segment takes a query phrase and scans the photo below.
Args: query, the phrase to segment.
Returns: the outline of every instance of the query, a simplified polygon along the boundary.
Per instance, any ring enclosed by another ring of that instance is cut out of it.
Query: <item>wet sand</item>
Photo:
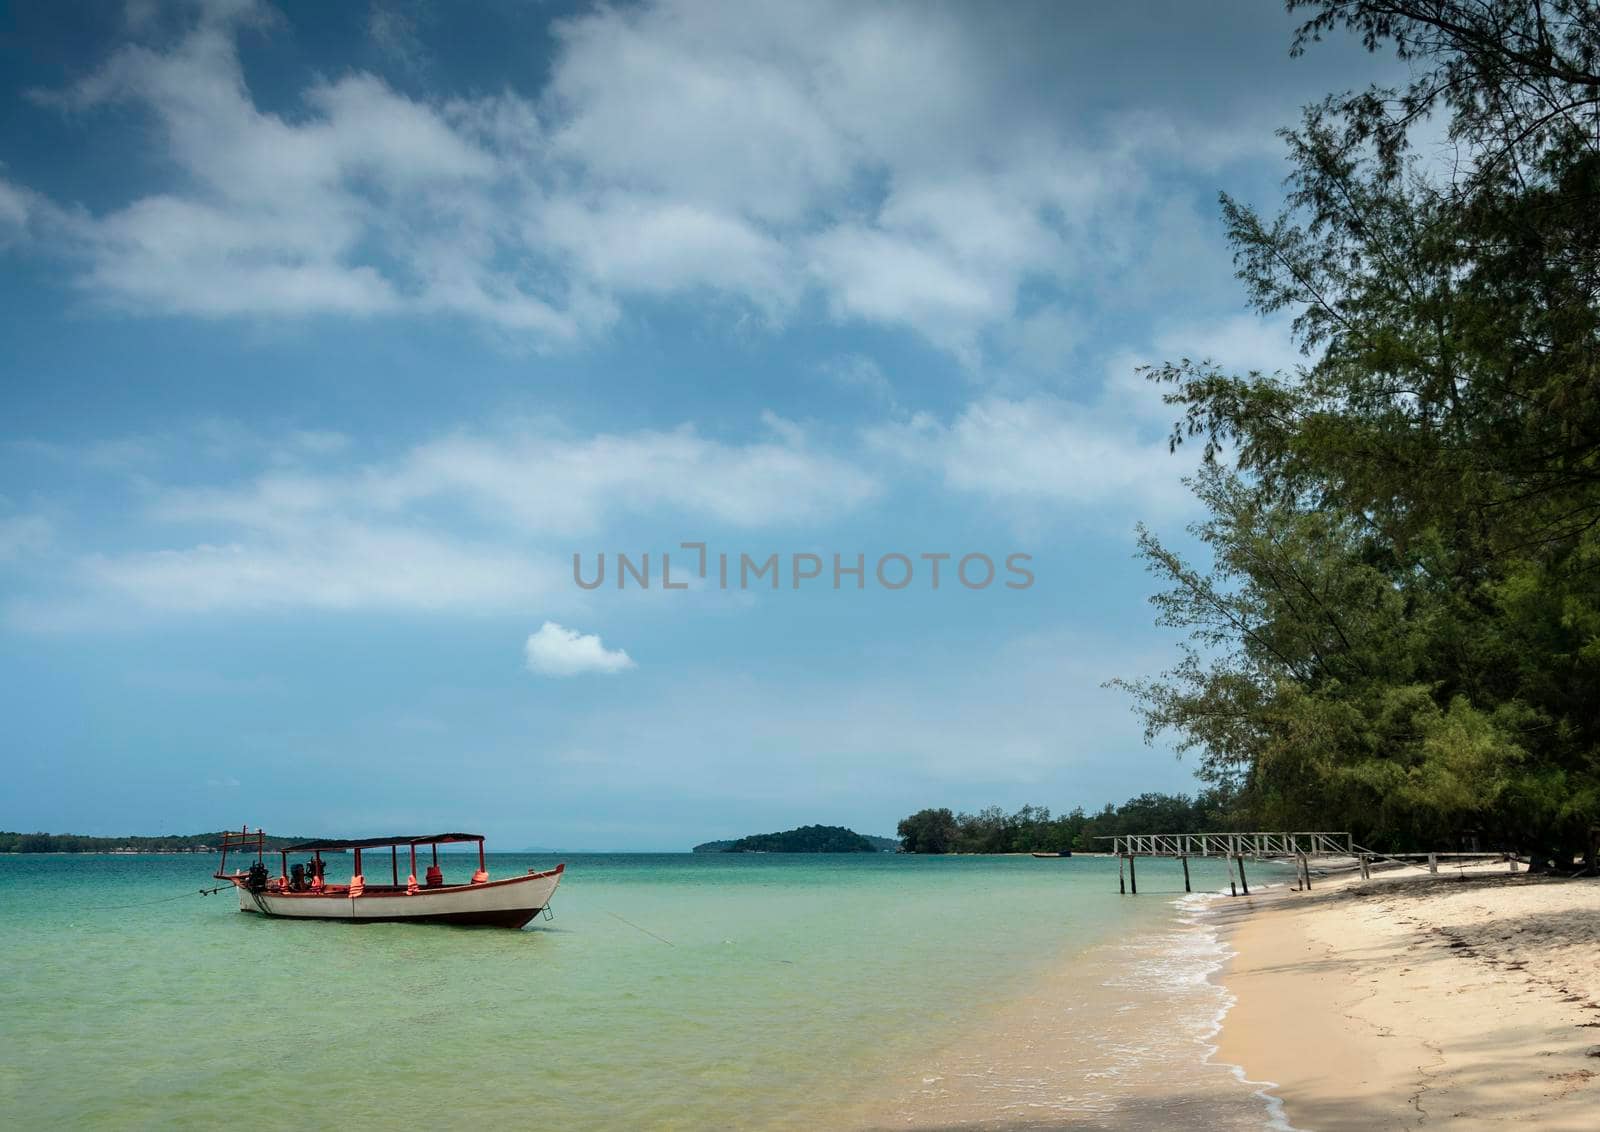
[[[1174,903],[1178,895],[1168,891],[1138,898],[1166,910],[1145,927],[1066,959],[1038,976],[1026,995],[996,1001],[962,1021],[936,1050],[903,1066],[831,1123],[841,1128],[974,1130],[1099,1129],[1129,1132],[1183,1128],[1260,1130],[1270,1117],[1272,1105],[1228,1066],[1212,1060],[1215,1036],[1230,995],[1214,978],[1229,955],[1213,917],[1203,909],[1212,899],[1203,894]]]
[[[1250,1079],[1272,1082],[1289,1124],[1302,1130],[1382,1129],[1445,1125],[1457,1130],[1520,1125],[1545,1130],[1600,1128],[1600,880],[1557,880],[1505,875],[1503,866],[1468,880],[1445,868],[1437,878],[1415,871],[1365,882],[1349,879],[1319,883],[1309,892],[1275,890],[1254,898],[1220,901],[1213,910],[1235,955],[1219,978],[1236,1000],[1224,1020],[1217,1059],[1237,1064]]]
[[[1032,993],[971,1017],[941,1050],[839,1117],[840,1127],[935,1129],[1057,1129],[1258,1128],[1340,1130],[1507,1127],[1591,1132],[1600,1126],[1600,880],[1554,880],[1506,874],[1504,864],[1471,870],[1399,871],[1364,882],[1351,875],[1316,878],[1312,891],[1300,892],[1276,877],[1249,897],[1199,897],[1180,921],[1148,937],[1107,945],[1041,978]]]

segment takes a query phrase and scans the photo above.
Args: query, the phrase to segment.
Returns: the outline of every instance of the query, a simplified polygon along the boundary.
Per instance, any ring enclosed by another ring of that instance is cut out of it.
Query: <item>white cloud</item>
[[[603,710],[576,717],[551,736],[561,775],[580,785],[601,779],[647,793],[687,774],[718,800],[764,801],[791,791],[843,799],[866,791],[904,802],[908,792],[948,793],[953,783],[983,783],[991,789],[1030,791],[1042,783],[1068,782],[1143,758],[1173,765],[1170,755],[1143,752],[1125,694],[1102,686],[1111,676],[1150,671],[1168,657],[1163,642],[1144,635],[1052,631],[1016,638],[999,637],[970,646],[929,645],[891,665],[854,655],[811,677],[798,696],[787,674],[776,679],[756,661],[745,670],[685,667],[651,674],[625,702],[608,702]],[[1081,800],[1092,804],[1104,797],[1097,788]],[[749,773],[753,759],[763,768],[759,780]],[[1187,779],[1179,768],[1169,777]]]
[[[1187,358],[1195,362],[1210,362],[1240,375],[1253,370],[1269,373],[1291,369],[1308,361],[1293,343],[1290,315],[1274,315],[1266,318],[1239,315],[1207,321],[1173,324],[1157,332],[1151,344],[1142,349],[1125,349],[1115,352],[1107,361],[1103,402],[1119,404],[1130,417],[1152,427],[1168,430],[1182,410],[1165,404],[1161,397],[1166,390],[1150,382],[1139,368]]]
[[[926,412],[867,432],[868,445],[909,465],[935,471],[953,489],[1012,504],[1078,507],[1116,506],[1171,515],[1194,505],[1181,479],[1193,466],[1191,453],[1177,458],[1168,451],[1169,431],[1182,409],[1163,403],[1163,390],[1147,380],[1139,367],[1180,359],[1207,360],[1235,371],[1288,369],[1306,361],[1293,344],[1289,318],[1241,315],[1204,322],[1172,325],[1156,333],[1148,347],[1115,351],[1105,362],[1103,383],[1093,399],[1078,401],[1052,394],[992,395],[971,401],[946,421]],[[1024,343],[1032,361],[1042,368],[1049,350],[1064,358],[1075,345],[1070,324],[1061,313],[1047,308],[1039,313],[1038,340]]]
[[[1011,319],[1002,327],[996,338],[1010,365],[1025,373],[1043,376],[1058,376],[1072,365],[1077,353],[1089,339],[1089,327],[1083,313],[1061,305],[1046,305]]]
[[[605,8],[561,25],[562,47],[547,94],[560,109],[554,135],[554,152],[584,167],[601,183],[638,186],[668,198],[773,221],[795,221],[822,196],[844,187],[856,158],[849,135],[820,102],[815,44],[834,14],[821,7],[811,13],[762,7],[668,2],[643,5],[627,11]]]
[[[978,331],[1009,314],[1013,287],[1003,278],[985,277],[936,244],[865,226],[840,226],[820,235],[810,244],[814,273],[823,282],[835,317],[908,326],[970,363],[975,363]]]
[[[883,369],[873,358],[860,354],[845,354],[828,359],[819,367],[820,372],[844,388],[855,390],[892,406],[896,403],[894,387]]]
[[[419,30],[418,10],[396,4],[375,2],[369,8],[366,28],[369,39],[389,59],[408,71],[419,72],[425,69],[430,57]]]
[[[800,290],[790,250],[780,241],[740,217],[700,205],[634,193],[608,193],[585,201],[570,196],[551,198],[534,221],[539,239],[562,251],[594,285],[624,293],[669,294],[701,287],[741,295],[776,317],[798,300]]]
[[[236,481],[202,486],[163,486],[149,440],[134,479],[154,548],[83,555],[61,577],[78,591],[52,603],[34,596],[9,606],[12,623],[40,629],[93,625],[101,609],[197,614],[301,608],[347,611],[493,611],[575,600],[569,569],[572,536],[596,534],[618,520],[676,514],[694,524],[760,529],[829,520],[877,499],[882,485],[847,459],[813,449],[803,428],[769,414],[763,419],[771,437],[726,444],[688,429],[574,436],[547,422],[508,424],[493,432],[460,431],[418,444],[392,460],[329,468],[322,463],[346,444],[339,434],[296,431],[271,446],[218,425],[213,430],[265,469]],[[0,520],[0,559],[41,545],[50,532],[39,520]],[[47,446],[41,454],[65,460],[62,450]]]
[[[590,673],[614,674],[636,667],[635,662],[621,649],[607,650],[598,635],[582,634],[547,620],[537,632],[529,636],[525,644],[526,662],[529,670],[537,674],[552,677],[567,677]]]
[[[431,612],[513,607],[545,599],[567,578],[553,558],[527,555],[416,530],[346,522],[313,524],[219,545],[206,543],[178,549],[88,556],[80,565],[80,581],[94,594],[122,597],[154,612],[204,613],[302,608],[340,611],[397,610]]]
[[[329,455],[341,452],[349,447],[350,437],[337,432],[325,430],[297,430],[289,436],[291,451],[297,450],[314,455]]]
[[[458,109],[411,100],[370,74],[354,73],[301,91],[305,113],[291,120],[257,108],[234,43],[238,24],[266,21],[264,7],[205,7],[197,25],[166,50],[131,44],[115,53],[104,66],[67,90],[38,97],[80,111],[115,102],[131,102],[158,122],[174,177],[172,187],[99,215],[74,214],[64,228],[70,250],[87,264],[80,280],[93,294],[136,310],[209,316],[369,315],[407,310],[455,312],[531,333],[540,343],[573,339],[588,318],[606,319],[607,311],[574,292],[547,294],[495,264],[503,243],[501,196],[509,171],[478,132],[505,121],[498,98]]]
[[[1269,373],[1281,370],[1291,370],[1309,361],[1293,343],[1290,314],[1278,314],[1264,318],[1243,314],[1225,318],[1168,328],[1157,335],[1156,349],[1165,361],[1185,356],[1197,361],[1208,360],[1237,372],[1258,370]]]
[[[947,423],[927,413],[868,433],[869,444],[907,463],[937,472],[948,486],[958,491],[1033,508],[1116,506],[1136,511],[1170,512],[1186,505],[1187,493],[1180,481],[1183,469],[1168,453],[1164,437],[1153,437],[1125,412],[1108,404],[1084,405],[1053,396],[1042,395],[1017,399],[988,397],[969,403]]]
[[[559,22],[548,84],[539,96],[411,97],[359,70],[303,87],[294,110],[273,114],[257,104],[235,42],[242,26],[283,34],[263,5],[207,6],[176,42],[127,44],[76,85],[37,98],[79,111],[126,102],[153,117],[170,176],[162,188],[92,216],[0,184],[0,241],[48,213],[53,240],[83,263],[76,280],[95,297],[139,311],[213,317],[379,316],[422,312],[467,317],[537,349],[577,343],[613,325],[627,297],[716,293],[780,325],[816,294],[835,319],[909,330],[975,368],[1032,283],[1132,286],[1185,273],[1129,270],[1174,243],[1172,226],[1194,225],[1187,207],[1162,205],[1147,168],[1152,162],[1213,168],[1222,152],[1156,115],[1094,138],[1078,122],[1018,93],[1014,77],[959,12],[913,4],[784,6],[658,0],[623,9],[604,7]],[[415,20],[407,9],[376,5],[368,22],[375,41],[414,72]],[[1039,325],[1023,339],[1060,340],[1062,327]]]
[[[31,215],[35,207],[35,194],[0,177],[0,249],[19,241],[26,235]]]
[[[54,527],[49,521],[37,516],[15,516],[0,518],[0,563],[15,560],[47,548],[53,539]]]
[[[234,210],[166,196],[146,198],[84,229],[91,266],[79,283],[107,298],[139,309],[205,316],[247,315],[266,316],[295,315],[313,312],[367,315],[395,310],[401,301],[390,283],[373,266],[338,262],[337,253],[355,242],[359,233],[341,217],[262,216],[260,226],[253,225]]]
[[[437,504],[462,507],[484,522],[533,538],[593,533],[614,517],[670,513],[754,529],[821,520],[856,509],[880,496],[881,484],[846,459],[812,449],[802,428],[769,417],[773,438],[731,444],[707,438],[688,426],[673,430],[572,437],[549,423],[523,422],[488,432],[459,431],[418,444],[396,460],[348,471],[272,470],[236,487],[164,490],[152,504],[156,517],[173,522],[224,522],[271,530],[332,516],[390,518]]]

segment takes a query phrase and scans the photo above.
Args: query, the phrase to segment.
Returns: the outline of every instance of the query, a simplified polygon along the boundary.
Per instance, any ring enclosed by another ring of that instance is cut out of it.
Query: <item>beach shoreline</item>
[[[1212,1057],[1231,996],[1217,978],[1230,956],[1223,922],[1211,911],[1217,902],[1227,903],[1226,890],[1203,889],[1190,895],[1160,887],[1140,899],[1124,897],[1121,905],[1138,917],[1092,947],[1066,950],[1015,994],[999,996],[961,1021],[940,1048],[912,1051],[911,1059],[892,1066],[888,1076],[831,1115],[831,1126],[876,1130],[914,1129],[922,1132],[991,1129],[1015,1132],[1067,1128],[1133,1132],[1183,1127],[1255,1130],[1271,1123],[1277,1102]]]
[[[1245,1128],[1340,1130],[1416,1127],[1426,1123],[1468,1129],[1520,1123],[1543,1130],[1592,1129],[1600,1089],[1600,880],[1561,880],[1506,873],[1504,864],[1430,874],[1412,868],[1363,881],[1353,874],[1315,877],[1308,892],[1277,876],[1253,886],[1250,897],[1210,892],[1177,899],[1175,918],[1140,937],[1126,936],[1045,972],[1027,995],[966,1021],[960,1037],[897,1085],[840,1115],[839,1126],[876,1129]]]
[[[1279,886],[1244,899],[1220,898],[1206,910],[1232,954],[1215,978],[1232,999],[1221,1024],[1214,1060],[1281,1103],[1281,1126],[1323,1130],[1415,1127],[1425,1122],[1466,1129],[1521,1121],[1542,1129],[1589,1129],[1600,1100],[1600,980],[1594,957],[1600,953],[1600,880],[1556,880],[1493,870],[1379,877],[1365,883],[1353,877],[1319,880],[1309,892]]]

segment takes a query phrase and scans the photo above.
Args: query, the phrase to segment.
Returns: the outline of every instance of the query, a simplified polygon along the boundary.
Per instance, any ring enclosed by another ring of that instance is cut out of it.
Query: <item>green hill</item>
[[[216,853],[223,837],[220,832],[185,835],[98,837],[74,834],[25,833],[0,831],[0,853]],[[264,844],[267,852],[311,839],[303,837],[269,836]]]
[[[787,831],[749,836],[731,841],[714,841],[695,846],[693,852],[708,852],[829,853],[878,852],[881,848],[874,841],[843,827],[812,825]]]

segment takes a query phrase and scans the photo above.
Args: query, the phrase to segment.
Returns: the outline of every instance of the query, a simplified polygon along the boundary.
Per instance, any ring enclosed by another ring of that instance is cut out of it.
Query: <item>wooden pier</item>
[[[1362,873],[1366,875],[1368,854],[1354,844],[1349,832],[1312,832],[1263,832],[1118,835],[1099,839],[1113,841],[1113,850],[1119,861],[1119,886],[1121,893],[1137,895],[1136,859],[1140,857],[1176,858],[1183,866],[1184,892],[1192,892],[1188,864],[1189,857],[1219,857],[1228,860],[1230,887],[1234,895],[1250,893],[1244,865],[1245,859],[1295,862],[1298,885],[1311,888],[1310,860],[1321,857],[1354,858],[1361,862]]]

